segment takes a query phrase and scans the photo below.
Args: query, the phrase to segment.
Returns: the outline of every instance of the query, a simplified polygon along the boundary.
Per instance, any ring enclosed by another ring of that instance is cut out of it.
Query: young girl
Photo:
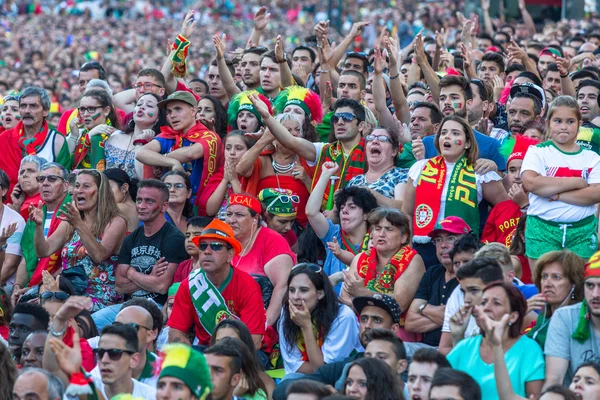
[[[596,209],[595,204],[600,202],[600,156],[594,152],[581,148],[576,142],[578,130],[582,120],[577,101],[569,96],[559,96],[551,103],[547,117],[548,135],[552,140],[530,148],[524,159],[521,171],[524,189],[529,193],[528,221],[525,231],[526,253],[531,265],[543,254],[553,250],[570,249],[581,257],[586,259],[592,256],[598,247]]]

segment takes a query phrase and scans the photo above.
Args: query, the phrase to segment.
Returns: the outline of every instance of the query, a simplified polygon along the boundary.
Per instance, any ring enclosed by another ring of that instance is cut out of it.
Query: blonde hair
[[[499,264],[504,272],[505,273],[509,271],[514,269],[510,253],[507,247],[499,243],[494,242],[485,245],[479,250],[475,254],[475,258],[490,257],[496,260]]]

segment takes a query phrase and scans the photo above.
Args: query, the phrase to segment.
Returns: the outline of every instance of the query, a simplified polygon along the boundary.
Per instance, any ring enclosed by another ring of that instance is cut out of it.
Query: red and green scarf
[[[90,139],[89,132],[86,128],[82,133],[77,145],[74,151],[72,169],[96,169],[102,171],[105,169],[105,141],[108,139],[109,135],[104,134],[94,135]],[[111,126],[111,121],[107,118],[106,125]]]
[[[316,167],[312,185],[313,190],[320,177],[322,170],[322,165],[326,162],[334,162],[340,166],[339,170],[336,174],[340,179],[336,179],[334,190],[344,189],[353,177],[366,173],[367,169],[367,165],[365,149],[365,140],[363,137],[354,147],[348,156],[345,155],[340,141],[325,145],[322,150]],[[329,196],[331,183],[329,183],[323,195],[322,208],[326,208]]]
[[[378,274],[377,267],[378,262],[376,249],[372,248],[360,254],[357,265],[358,275],[364,279],[366,288],[374,292],[386,294],[392,294],[394,291],[394,285],[408,267],[413,258],[418,253],[410,245],[406,245],[399,250]]]
[[[413,228],[415,236],[427,236],[435,227],[440,212],[442,195],[444,188],[447,172],[448,174],[446,163],[442,156],[436,156],[425,163],[416,187],[415,206],[413,217]],[[445,216],[457,216],[463,219],[472,229],[475,235],[478,235],[479,227],[479,216],[476,177],[473,166],[469,165],[467,159],[464,155],[456,163],[450,179],[445,202]]]
[[[362,243],[358,249],[356,247],[352,242],[349,236],[345,232],[344,230],[341,230],[340,239],[340,246],[342,250],[348,251],[354,255],[357,255],[358,253],[367,251],[370,238],[369,232],[366,234],[364,238]]]
[[[304,334],[300,333],[296,341],[296,345],[301,354],[302,361],[309,361],[309,359],[305,343]],[[321,348],[323,344],[324,340],[324,336],[322,330],[316,326],[314,319],[312,325],[313,330],[313,334],[317,341],[319,348]]]

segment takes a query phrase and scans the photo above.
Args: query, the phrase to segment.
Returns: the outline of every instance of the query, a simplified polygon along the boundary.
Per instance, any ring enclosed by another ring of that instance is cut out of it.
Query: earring
[[[571,299],[574,300],[576,299],[574,291],[571,295]]]
[[[513,323],[512,322],[508,322],[508,325],[509,327],[513,325]]]

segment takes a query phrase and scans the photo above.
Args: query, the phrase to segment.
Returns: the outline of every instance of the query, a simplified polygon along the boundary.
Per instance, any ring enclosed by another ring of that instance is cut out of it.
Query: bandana
[[[253,197],[247,195],[241,194],[236,194],[231,197],[229,206],[234,205],[241,205],[250,209],[260,215],[262,212],[262,206],[259,200]]]
[[[586,300],[584,300],[581,307],[577,327],[571,337],[580,343],[583,343],[590,339],[590,332],[589,319],[590,321],[589,310]],[[600,277],[600,251],[598,251],[590,258],[584,269],[584,281],[589,278],[594,277]]]
[[[289,189],[271,188],[264,189],[259,193],[258,197],[267,212],[280,217],[295,217],[297,213],[297,206],[299,202],[298,196],[294,196],[293,192]]]

